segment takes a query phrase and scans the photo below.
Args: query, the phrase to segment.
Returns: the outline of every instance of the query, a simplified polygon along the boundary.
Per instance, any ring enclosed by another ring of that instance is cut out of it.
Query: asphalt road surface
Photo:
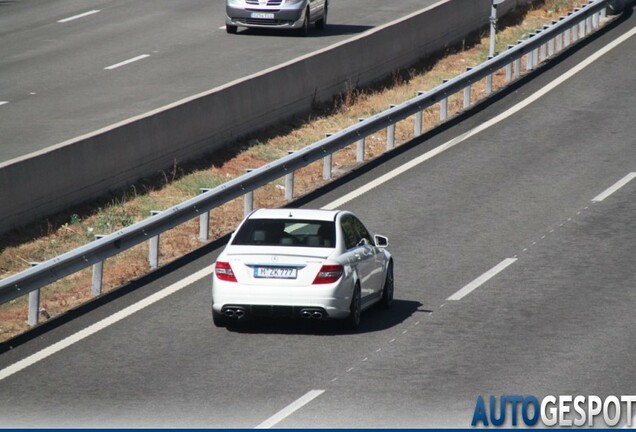
[[[359,214],[372,231],[389,236],[396,265],[396,300],[392,311],[374,310],[365,313],[360,331],[348,334],[334,328],[286,322],[264,323],[238,331],[214,328],[209,313],[210,281],[208,274],[218,250],[154,279],[131,293],[0,355],[0,418],[4,427],[401,427],[470,426],[477,397],[493,395],[621,395],[634,393],[636,348],[633,343],[636,294],[636,182],[630,174],[636,172],[636,111],[636,38],[632,36],[574,74],[573,68],[636,27],[636,18],[629,17],[622,22],[463,121],[436,134],[309,203],[309,207],[321,207],[416,159],[447,142],[455,145],[353,199],[342,206]],[[112,316],[128,307],[171,292],[176,291],[126,316]],[[7,368],[26,358],[29,364],[17,372]],[[520,110],[513,107],[535,96],[535,100]]]
[[[227,35],[224,28],[225,6],[224,0],[124,0],[115,2],[107,0],[20,0],[16,1],[0,1],[0,146],[0,161],[7,161],[82,135],[249,75],[343,40],[372,28],[402,17],[433,4],[435,0],[334,0],[331,5],[328,28],[324,31],[313,30],[306,39],[287,33],[263,31],[241,31],[239,35]]]

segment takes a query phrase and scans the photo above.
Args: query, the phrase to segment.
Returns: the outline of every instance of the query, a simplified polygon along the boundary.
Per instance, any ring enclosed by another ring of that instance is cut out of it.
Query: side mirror
[[[376,247],[385,248],[389,246],[389,241],[387,237],[380,235],[374,235],[374,239]]]

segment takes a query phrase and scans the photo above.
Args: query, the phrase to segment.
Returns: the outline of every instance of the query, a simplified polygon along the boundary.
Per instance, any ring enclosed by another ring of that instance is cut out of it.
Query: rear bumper
[[[316,319],[320,320],[331,318],[326,310],[321,307],[309,306],[291,306],[269,305],[226,305],[221,308],[220,314],[230,318],[234,317],[239,318],[243,316],[268,317],[293,318]]]
[[[334,284],[320,285],[312,285],[308,287],[272,287],[252,286],[235,283],[220,281],[214,277],[214,286],[212,292],[212,309],[219,314],[224,314],[227,308],[236,307],[242,308],[246,315],[259,315],[289,317],[297,316],[301,317],[302,311],[306,309],[319,310],[323,313],[321,318],[343,319],[349,316],[353,288],[347,288],[349,284],[340,281]]]

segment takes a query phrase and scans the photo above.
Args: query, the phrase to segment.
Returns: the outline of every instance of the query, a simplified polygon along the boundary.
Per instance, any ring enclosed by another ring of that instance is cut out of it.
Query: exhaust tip
[[[240,307],[229,307],[224,309],[223,313],[226,317],[239,319],[245,316],[246,313],[244,309]]]
[[[307,319],[314,319],[318,320],[323,319],[326,315],[323,310],[318,309],[314,309],[308,308],[310,309],[305,309],[301,310],[300,315],[302,318]]]

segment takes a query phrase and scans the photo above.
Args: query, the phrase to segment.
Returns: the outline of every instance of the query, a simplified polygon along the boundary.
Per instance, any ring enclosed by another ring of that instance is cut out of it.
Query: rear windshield
[[[335,247],[335,225],[333,221],[297,220],[275,219],[248,219],[236,234],[232,243],[234,245],[254,245],[314,247],[331,248]]]

